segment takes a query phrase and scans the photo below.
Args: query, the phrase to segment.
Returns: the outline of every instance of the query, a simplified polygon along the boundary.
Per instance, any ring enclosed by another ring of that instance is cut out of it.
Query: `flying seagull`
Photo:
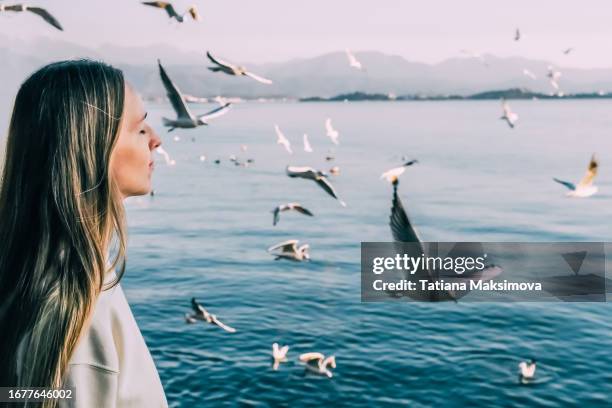
[[[160,1],[153,1],[149,2],[142,2],[143,5],[151,6],[165,10],[169,18],[173,18],[180,23],[184,22],[184,17],[188,12],[194,21],[198,21],[201,19],[196,6],[191,6],[186,12],[181,15],[178,14],[172,4],[168,2]]]
[[[311,167],[307,167],[287,166],[286,171],[288,176],[294,178],[302,178],[315,181],[318,185],[326,191],[329,195],[338,200],[340,204],[344,207],[346,206],[346,203],[339,198],[333,187],[327,179],[327,174],[320,171],[316,170]]]
[[[286,259],[298,262],[303,261],[307,261],[310,259],[309,250],[309,245],[305,244],[298,247],[299,240],[292,239],[279,243],[268,248],[268,252],[275,256],[275,260]]]
[[[313,152],[313,150],[309,142],[308,135],[304,133],[303,138],[304,151],[309,153]]]
[[[191,298],[191,305],[194,312],[192,316],[193,318],[204,321],[208,323],[216,325],[228,332],[233,333],[237,330],[228,326],[221,322],[214,314],[210,314],[201,304],[197,302],[195,298]]]
[[[514,41],[519,41],[521,37],[521,34],[519,28],[516,28],[515,32]]]
[[[338,140],[339,134],[339,132],[333,128],[331,121],[331,118],[327,118],[325,122],[326,133],[329,138],[330,136],[330,138],[335,145],[339,144]]]
[[[336,363],[335,356],[331,356],[325,357],[322,353],[316,352],[311,352],[305,353],[299,356],[300,361],[306,363],[306,367],[311,370],[319,374],[325,375],[329,378],[333,378],[333,373],[328,367],[336,368]]]
[[[282,346],[284,347],[279,347],[278,343],[273,343],[272,348],[272,356],[274,361],[273,366],[273,370],[277,370],[281,362],[286,362],[287,360],[286,356],[289,349],[288,345]]]
[[[523,69],[523,73],[524,75],[529,77],[534,80],[538,79],[537,78],[536,75],[527,69]]]
[[[345,51],[349,62],[349,65],[354,68],[359,70],[363,70],[363,67],[361,63],[357,59],[351,51],[347,48]]]
[[[523,361],[518,364],[519,370],[519,382],[523,383],[527,383],[535,377],[536,367],[536,359],[530,359],[527,361]]]
[[[19,12],[23,12],[28,11],[37,15],[44,19],[44,21],[61,31],[63,31],[63,28],[57,19],[50,14],[46,9],[38,7],[34,7],[22,4],[12,5],[8,6],[0,3],[0,12],[6,11]]]
[[[582,198],[591,196],[598,191],[598,187],[593,185],[593,181],[597,173],[599,165],[594,153],[589,163],[589,165],[586,173],[580,182],[576,185],[570,182],[565,181],[555,178],[553,180],[565,186],[570,190],[566,196]]]
[[[560,71],[556,71],[553,67],[554,66],[548,66],[548,71],[547,76],[549,79],[551,86],[553,86],[556,90],[560,90],[559,89],[558,81],[562,74]]]
[[[227,103],[202,115],[194,115],[188,108],[180,91],[167,74],[160,61],[158,61],[160,76],[170,102],[177,115],[177,119],[162,118],[163,124],[169,128],[168,132],[172,131],[176,128],[195,128],[202,125],[208,125],[207,121],[223,115],[229,111],[231,103]]]
[[[289,141],[284,135],[277,124],[274,125],[277,138],[277,144],[278,144],[282,145],[289,154],[293,154],[291,147],[291,145]]]
[[[503,114],[500,118],[501,120],[505,120],[509,126],[510,128],[514,128],[515,124],[518,119],[518,115],[516,113],[512,112],[508,103],[503,99],[502,100],[502,104]]]
[[[404,163],[402,166],[391,169],[385,172],[381,175],[381,179],[385,179],[389,182],[393,182],[398,179],[399,176],[403,174],[407,167],[411,166],[419,162],[415,159],[409,161]]]
[[[273,225],[276,226],[280,218],[280,213],[285,211],[294,210],[305,215],[309,216],[313,216],[312,212],[305,208],[301,204],[294,202],[289,203],[277,206],[273,211],[272,209],[273,217]]]
[[[259,82],[266,84],[272,84],[273,82],[269,79],[264,78],[246,70],[245,67],[235,65],[212,56],[211,52],[207,52],[207,56],[212,63],[217,66],[212,67],[208,67],[208,69],[214,72],[221,72],[225,73],[229,75],[240,76],[247,76]]]
[[[393,187],[393,195],[390,219],[389,223],[393,239],[396,243],[397,251],[407,252],[414,258],[427,254],[418,233],[409,218],[404,208],[397,191],[399,180],[395,179],[392,183]],[[503,272],[503,268],[490,264],[479,270],[467,271],[461,275],[444,276],[444,280],[449,281],[464,282],[469,288],[469,280],[491,280]],[[468,293],[468,291],[454,292],[456,291],[408,291],[407,295],[418,300],[431,301],[455,301],[462,296]],[[406,278],[416,282],[423,280],[430,282],[437,282],[440,278],[439,273],[436,269],[420,268]],[[468,253],[482,253],[482,245],[471,243],[457,243],[447,256],[455,257],[464,256]],[[435,245],[430,245],[428,253],[436,250]],[[402,243],[409,243],[408,247]]]
[[[572,52],[574,48],[572,47],[565,49],[563,52],[564,55],[568,55]]]

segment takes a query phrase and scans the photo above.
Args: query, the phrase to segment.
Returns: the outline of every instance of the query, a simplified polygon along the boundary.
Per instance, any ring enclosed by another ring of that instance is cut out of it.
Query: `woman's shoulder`
[[[123,329],[121,319],[122,310],[126,305],[120,284],[109,289],[102,291],[95,304],[92,316],[70,360],[69,365],[86,365],[110,372],[118,373],[120,368],[121,340]]]

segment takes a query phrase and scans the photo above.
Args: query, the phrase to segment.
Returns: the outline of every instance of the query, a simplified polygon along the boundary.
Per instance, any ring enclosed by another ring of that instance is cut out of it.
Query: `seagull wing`
[[[269,79],[259,76],[251,72],[245,71],[244,74],[245,75],[257,81],[268,85],[273,83],[273,81]]]
[[[217,315],[211,315],[212,323],[218,326],[224,330],[228,332],[232,333],[236,332],[236,329],[226,325],[219,320],[216,316]]]
[[[273,226],[276,226],[280,218],[280,207],[276,207],[273,211]]]
[[[305,215],[312,216],[313,216],[313,213],[300,205],[295,205],[294,204],[293,209]]]
[[[594,178],[597,174],[598,168],[598,162],[595,157],[595,155],[593,155],[589,163],[589,166],[585,175],[581,181],[579,182],[578,186],[583,187],[590,186],[592,183]]]
[[[208,313],[201,304],[199,304],[195,298],[192,298],[191,301],[191,305],[194,312],[198,315],[205,315]]]
[[[304,151],[308,152],[312,152],[313,150],[310,144],[308,139],[308,135],[306,134],[305,133],[303,137]]]
[[[180,92],[176,85],[172,81],[167,74],[159,59],[158,61],[160,76],[163,84],[166,90],[169,99],[176,113],[178,118],[187,118],[192,119],[194,118],[192,114],[186,105]]]
[[[232,104],[229,102],[223,105],[204,114],[198,116],[198,119],[202,121],[202,122],[206,122],[211,119],[213,119],[226,114],[230,109]]]
[[[552,179],[555,181],[563,185],[569,189],[571,190],[575,190],[576,188],[576,187],[573,183],[565,181],[555,178]]]
[[[325,126],[327,134],[333,133],[334,131],[334,130],[331,123],[331,119],[329,118],[327,118],[325,124]]]
[[[224,67],[225,67],[231,70],[235,70],[235,65],[217,58],[212,55],[208,50],[206,54],[210,61],[217,65]]]
[[[421,241],[418,234],[410,221],[399,196],[397,193],[397,188],[398,182],[394,182],[394,189],[391,212],[390,219],[390,227],[394,241],[413,243],[420,243]],[[422,252],[422,245],[421,250]]]
[[[304,353],[299,356],[299,360],[303,362],[308,362],[314,360],[324,360],[325,356],[321,353],[317,352],[310,352],[308,353]]]
[[[268,252],[274,251],[274,250],[278,249],[282,249],[282,252],[295,252],[297,249],[297,244],[300,240],[293,239],[292,240],[288,240],[277,244],[268,248]]]
[[[61,31],[63,31],[63,29],[61,25],[58,20],[51,15],[46,9],[38,7],[28,7],[27,10],[41,17],[48,23],[54,27]]]
[[[324,177],[316,177],[315,182],[322,188],[331,196],[339,201],[342,206],[346,205],[338,196],[330,182]]]
[[[287,166],[286,170],[288,177],[297,177],[315,180],[317,176],[317,172],[313,168],[309,167]]]

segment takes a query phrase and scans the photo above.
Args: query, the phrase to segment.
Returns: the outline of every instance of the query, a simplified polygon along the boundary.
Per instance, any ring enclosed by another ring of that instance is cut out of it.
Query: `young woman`
[[[119,284],[125,268],[126,232],[123,199],[130,196],[147,194],[150,190],[154,149],[161,144],[159,137],[145,122],[146,115],[140,98],[125,81],[121,71],[102,63],[85,60],[55,62],[34,73],[22,85],[16,97],[7,137],[3,168],[0,181],[0,387],[34,387],[73,388],[72,400],[48,400],[44,406],[66,405],[80,407],[167,406],[164,392],[153,361]]]

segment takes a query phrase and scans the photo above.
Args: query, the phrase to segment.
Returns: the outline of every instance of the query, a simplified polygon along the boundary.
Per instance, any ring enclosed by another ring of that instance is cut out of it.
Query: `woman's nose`
[[[149,144],[150,148],[150,150],[153,150],[158,147],[162,144],[161,139],[157,133],[152,129],[151,130],[151,136]]]

